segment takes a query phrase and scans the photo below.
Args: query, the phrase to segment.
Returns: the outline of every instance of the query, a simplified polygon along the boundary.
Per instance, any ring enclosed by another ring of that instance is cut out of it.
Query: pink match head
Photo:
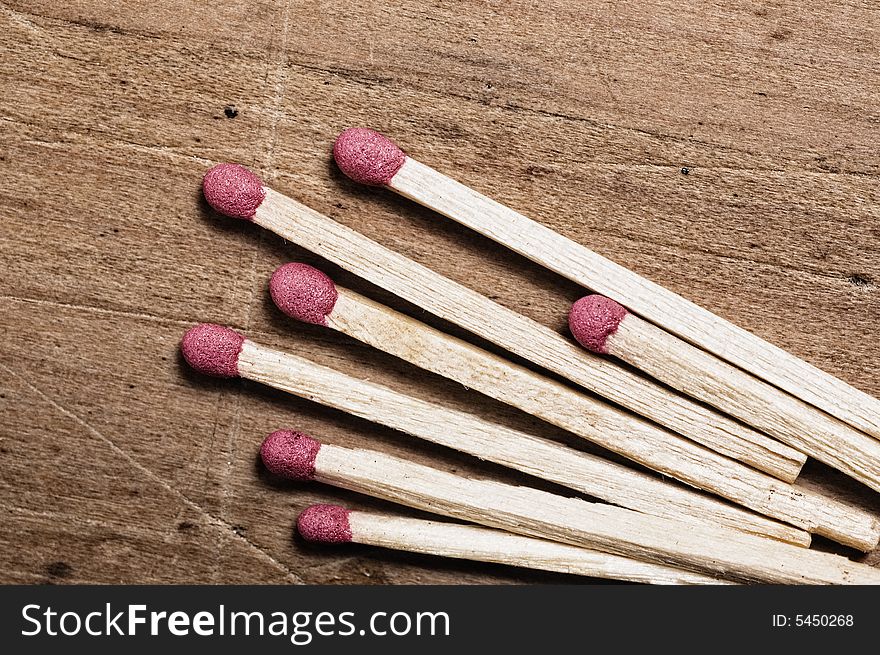
[[[202,373],[218,377],[235,377],[239,375],[237,364],[239,355],[245,339],[242,335],[229,328],[214,324],[200,324],[187,331],[181,341],[181,350],[185,359],[191,367]]]
[[[279,309],[289,316],[301,321],[319,325],[327,325],[326,316],[332,312],[338,297],[338,292],[331,278],[314,267],[300,263],[288,263],[275,270],[270,281],[270,295]]]
[[[232,217],[248,220],[252,219],[257,209],[265,197],[265,191],[260,178],[247,168],[238,164],[222,163],[215,166],[208,170],[203,179],[203,193],[210,206],[220,213]]]
[[[406,159],[405,153],[392,141],[374,130],[363,128],[348,128],[337,137],[333,147],[333,155],[337,164],[344,174],[356,182],[376,186],[387,185],[403,165]]]
[[[274,474],[284,477],[300,480],[311,480],[314,476],[317,455],[321,447],[321,443],[309,436],[299,432],[288,430],[279,430],[270,434],[263,442],[260,452],[262,461],[268,470]]]
[[[325,543],[346,543],[352,541],[352,534],[349,519],[349,510],[339,505],[327,504],[316,504],[305,509],[300,515],[297,521],[297,528],[299,532],[307,541]]]
[[[616,332],[620,323],[628,313],[626,309],[615,301],[600,295],[589,295],[580,299],[573,304],[569,315],[569,327],[576,340],[584,347],[593,352],[602,354],[607,353],[607,338]]]

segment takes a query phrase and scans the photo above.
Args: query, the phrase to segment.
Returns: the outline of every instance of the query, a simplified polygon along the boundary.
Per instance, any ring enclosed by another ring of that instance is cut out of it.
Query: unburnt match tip
[[[297,530],[303,538],[310,542],[329,543],[346,543],[352,541],[352,534],[349,519],[349,510],[339,505],[327,504],[316,504],[305,509],[300,515],[297,521]]]
[[[320,325],[327,325],[326,316],[332,312],[338,297],[338,292],[331,278],[316,268],[303,263],[288,263],[275,270],[270,281],[270,294],[277,307],[287,315],[300,321]]]
[[[226,163],[221,163],[208,170],[203,179],[203,191],[205,198],[212,208],[227,216],[248,220],[252,219],[257,209],[265,197],[265,191],[259,177],[247,168],[238,164]]]
[[[181,351],[188,364],[194,369],[202,373],[218,377],[235,377],[239,376],[238,365],[238,358],[245,339],[242,335],[231,329],[220,325],[212,324],[200,324],[188,330],[183,337],[181,343]]]
[[[303,433],[289,430],[279,430],[270,434],[263,442],[260,452],[263,463],[270,472],[281,477],[303,480],[309,480],[314,477],[316,458],[322,443]]]
[[[593,352],[603,354],[607,353],[606,342],[609,336],[616,332],[620,323],[627,314],[627,310],[616,301],[600,295],[589,295],[580,299],[573,304],[569,316],[569,327],[576,340],[585,348]]]
[[[340,170],[351,179],[359,183],[376,186],[387,185],[403,165],[406,159],[405,153],[392,141],[374,130],[363,128],[350,128],[343,131],[337,138],[333,147],[333,156]]]

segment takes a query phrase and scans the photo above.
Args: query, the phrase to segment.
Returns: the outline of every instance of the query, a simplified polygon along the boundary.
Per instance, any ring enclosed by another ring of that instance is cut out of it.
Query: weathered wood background
[[[287,259],[320,262],[251,225],[215,216],[200,198],[200,176],[215,161],[237,161],[253,167],[272,185],[418,261],[560,331],[568,306],[582,291],[488,241],[387,192],[356,187],[335,170],[328,153],[336,133],[349,125],[371,126],[388,133],[415,156],[725,316],[873,394],[879,394],[880,240],[878,176],[880,172],[880,14],[873,0],[754,2],[512,2],[422,2],[103,0],[1,0],[0,5],[0,323],[3,329],[0,353],[0,582],[326,582],[359,583],[568,581],[572,578],[353,547],[317,548],[291,537],[297,511],[321,499],[370,508],[383,505],[317,485],[282,484],[263,473],[256,452],[265,433],[282,426],[298,427],[334,443],[379,448],[467,474],[520,477],[246,382],[209,380],[188,371],[177,353],[179,337],[195,321],[225,322],[254,337],[409,392],[566,440],[553,428],[322,329],[292,324],[273,307],[266,290],[269,273]],[[879,498],[816,464],[802,482],[880,510]],[[338,281],[400,307],[393,299],[328,266]],[[880,565],[878,551],[863,560]]]

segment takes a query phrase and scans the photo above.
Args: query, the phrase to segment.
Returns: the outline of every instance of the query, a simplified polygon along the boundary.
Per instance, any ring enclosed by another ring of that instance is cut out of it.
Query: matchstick
[[[880,441],[860,431],[791,395],[695,347],[631,313],[615,301],[600,295],[589,295],[573,303],[569,317],[570,330],[580,344],[596,353],[613,355],[677,389],[714,406],[862,482],[875,490],[880,490]]]
[[[334,145],[334,157],[341,170],[354,181],[388,188],[466,226],[594,292],[613,299],[645,319],[739,367],[875,437],[880,439],[880,401],[669,290],[611,261],[575,242],[409,157],[392,141],[372,130],[353,128],[340,134]]]
[[[687,438],[733,458],[745,456],[740,443],[759,442],[751,429],[719,413],[633,373],[604,358],[592,355],[555,332],[379,244],[290,198],[263,186],[259,178],[246,168],[233,164],[220,164],[207,171],[203,185],[205,197],[214,209],[229,216],[250,220],[313,252],[380,287],[511,352],[570,380]],[[806,457],[784,445],[767,443],[768,458],[778,457],[789,462],[780,465],[778,474],[789,482]]]
[[[298,320],[329,327],[363,342],[506,403],[589,440],[596,440],[595,432],[619,430],[622,415],[603,402],[451,336],[339,286],[318,269],[304,264],[291,263],[279,267],[272,276],[270,290],[274,302],[286,314]],[[738,460],[778,477],[794,479],[800,469],[800,464],[778,454],[775,441],[757,432],[751,432],[752,441],[737,444]],[[628,417],[638,430],[643,422]]]
[[[526,487],[509,485],[487,480],[468,479],[374,451],[345,448],[322,443],[302,433],[282,430],[272,433],[261,446],[262,461],[271,473],[296,480],[314,480],[426,511],[537,538],[543,538],[665,565],[672,565],[741,582],[763,582],[783,584],[880,584],[880,570],[837,556],[747,534],[692,522],[682,522],[652,516],[617,507],[568,498]]]
[[[328,544],[354,543],[434,556],[492,563],[597,578],[658,585],[688,585],[733,584],[727,581],[680,569],[551,541],[524,536],[489,528],[349,510],[339,505],[317,504],[305,509],[297,519],[297,530],[306,541]]]
[[[558,444],[516,431],[467,413],[451,410],[336,371],[306,359],[256,344],[228,328],[204,323],[187,331],[181,346],[184,357],[195,370],[212,375],[244,377],[398,430],[481,458],[559,483],[612,503],[661,516],[682,515],[803,544],[803,533],[767,520],[703,495],[669,484],[596,457],[589,457]],[[866,551],[873,548],[880,537],[880,525],[872,514],[782,482],[687,441],[672,449],[665,441],[665,431],[646,422],[635,422],[609,437],[599,429],[594,436],[664,470],[676,469],[684,480],[706,480],[740,504],[765,515]]]

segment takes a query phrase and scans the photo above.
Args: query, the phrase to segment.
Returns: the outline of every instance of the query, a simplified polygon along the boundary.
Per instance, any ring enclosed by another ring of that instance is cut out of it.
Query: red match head
[[[387,185],[403,165],[406,159],[405,153],[392,141],[374,130],[363,128],[348,128],[337,137],[333,147],[333,155],[337,164],[344,174],[356,182],[377,186]]]
[[[279,309],[289,316],[301,321],[319,325],[327,325],[326,316],[332,312],[338,297],[338,292],[331,278],[314,267],[300,263],[288,263],[275,270],[270,281],[270,295]]]
[[[230,163],[221,163],[208,170],[203,179],[203,193],[208,203],[217,211],[228,216],[248,220],[252,219],[257,209],[265,197],[265,191],[260,178],[244,166]]]
[[[600,295],[589,295],[580,299],[573,304],[569,316],[569,327],[574,337],[582,346],[591,351],[602,354],[607,353],[606,341],[609,336],[616,332],[620,323],[628,313],[626,309],[615,301]]]
[[[274,474],[284,477],[300,480],[310,480],[314,478],[317,454],[321,447],[321,443],[309,436],[299,432],[288,430],[279,430],[270,434],[263,442],[260,452],[262,461],[268,470]]]
[[[316,504],[305,509],[300,515],[297,521],[297,528],[299,532],[307,541],[325,543],[344,543],[352,541],[352,534],[349,519],[349,510],[339,505],[327,504]]]
[[[200,324],[187,331],[181,341],[181,350],[184,357],[191,367],[202,373],[218,377],[237,377],[239,373],[237,363],[245,338],[240,334],[229,328],[214,324]]]

